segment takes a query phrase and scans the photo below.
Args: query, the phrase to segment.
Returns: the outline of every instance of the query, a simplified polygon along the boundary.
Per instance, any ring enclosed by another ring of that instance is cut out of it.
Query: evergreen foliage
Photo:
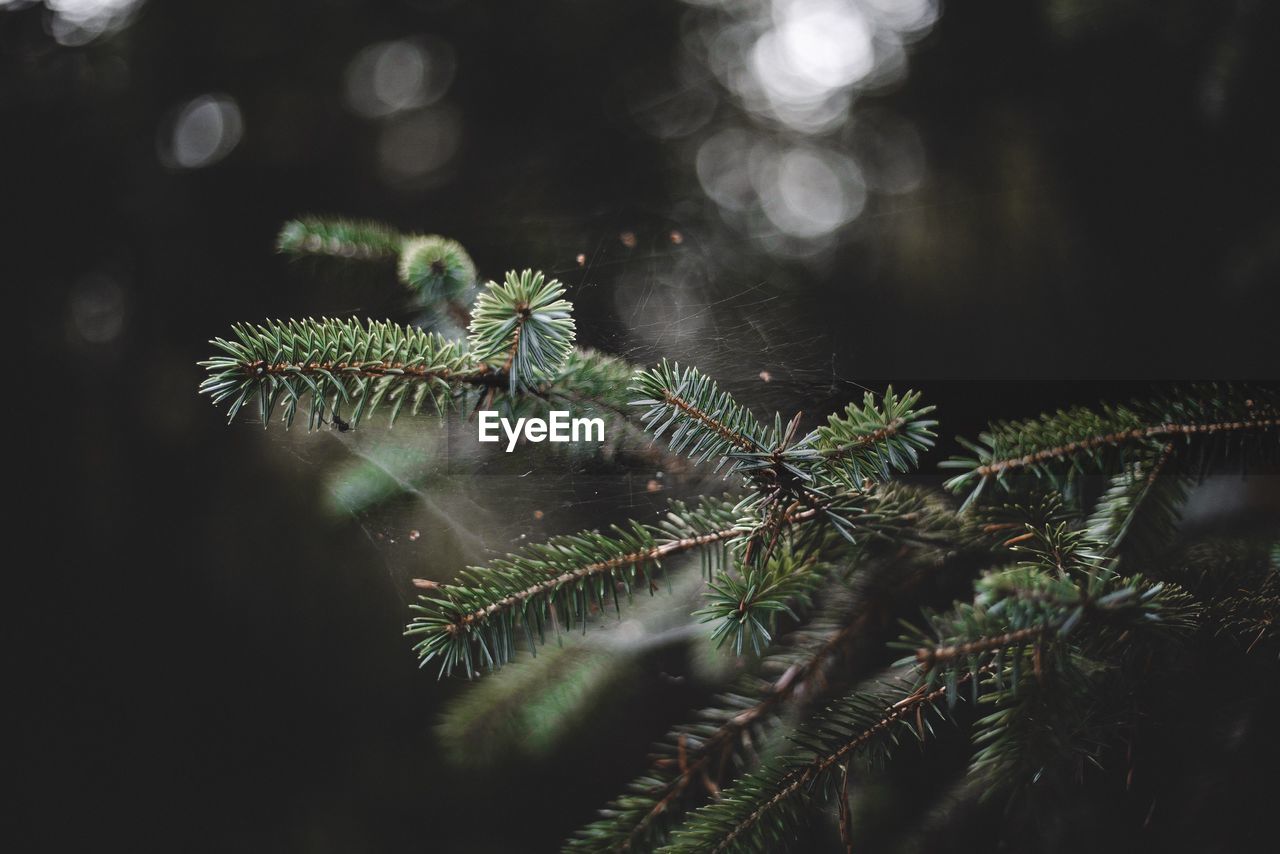
[[[369,221],[307,217],[287,222],[282,228],[277,239],[277,248],[280,252],[296,256],[316,255],[365,260],[398,256],[404,243],[404,237],[391,228],[379,223]]]
[[[898,396],[890,386],[879,400],[870,392],[866,392],[861,408],[855,402],[848,405],[843,415],[834,414],[815,433],[814,450],[822,461],[822,472],[829,480],[856,490],[867,480],[887,480],[895,473],[908,473],[918,466],[920,453],[932,447],[937,422],[924,418],[935,408],[918,406],[920,395],[916,391]]]
[[[691,506],[675,502],[667,518],[656,524],[631,523],[616,527],[608,534],[593,531],[558,537],[492,563],[486,568],[473,568],[460,574],[461,583],[440,586],[421,598],[406,634],[418,638],[415,649],[424,665],[439,657],[441,676],[459,667],[470,677],[482,667],[495,668],[507,662],[515,653],[517,637],[523,638],[531,650],[544,641],[548,627],[570,629],[609,609],[620,611],[619,587],[629,596],[638,585],[654,588],[665,559],[692,550],[701,550],[708,561],[721,562],[728,541],[740,533],[739,505],[731,501],[708,499]]]
[[[542,273],[526,270],[521,273],[508,273],[503,284],[490,283],[477,300],[472,312],[469,341],[474,358],[483,363],[501,363],[501,369],[507,374],[512,394],[518,389],[531,390],[559,375],[571,351],[575,332],[571,303],[561,298],[565,288],[555,279],[547,280]]]
[[[1177,453],[1188,458],[1180,468],[1192,472],[1217,459],[1261,449],[1273,460],[1276,450],[1250,441],[1255,434],[1280,428],[1280,392],[1260,386],[1206,384],[1126,405],[1104,405],[1096,409],[1078,407],[1022,421],[996,423],[975,442],[964,442],[973,455],[946,461],[942,466],[964,470],[947,482],[953,490],[971,489],[968,501],[975,500],[991,479],[1009,489],[1017,475],[1031,475],[1045,482],[1045,487],[1070,493],[1078,477],[1086,473],[1114,471],[1151,453]]]
[[[288,221],[282,228],[277,239],[277,250],[294,258],[323,257],[360,261],[393,260],[401,283],[414,294],[425,307],[443,314],[457,327],[465,329],[471,320],[465,306],[477,281],[476,266],[463,246],[455,240],[438,235],[403,234],[386,225],[372,221],[308,217]]]
[[[565,844],[572,851],[774,851],[817,838],[825,816],[851,851],[859,834],[849,781],[873,778],[909,744],[930,761],[940,740],[967,756],[963,782],[1013,803],[1022,792],[1086,763],[1113,774],[1114,742],[1163,709],[1136,707],[1148,687],[1185,678],[1179,653],[1198,643],[1221,655],[1274,664],[1280,596],[1280,535],[1274,520],[1224,540],[1209,540],[1182,520],[1199,476],[1225,470],[1274,472],[1280,460],[1280,392],[1262,385],[1202,383],[1123,405],[1072,408],[1026,420],[996,423],[945,466],[958,471],[939,492],[894,480],[917,469],[935,439],[933,411],[916,392],[869,394],[805,432],[802,417],[760,419],[704,373],[666,361],[641,371],[609,355],[574,348],[575,327],[563,285],[529,269],[484,287],[470,310],[465,342],[391,323],[328,319],[237,325],[209,361],[202,390],[235,415],[254,400],[264,424],[278,408],[287,425],[306,402],[308,425],[356,425],[378,410],[442,413],[472,396],[519,411],[563,400],[648,432],[668,452],[719,474],[727,492],[671,503],[656,521],[621,520],[610,529],[558,536],[460,573],[449,583],[424,582],[406,630],[421,663],[443,676],[492,672],[562,633],[617,618],[638,591],[654,594],[671,566],[699,556],[702,603],[687,616],[744,671],[694,721],[675,726],[631,784]],[[460,247],[364,223],[300,221],[284,227],[282,250],[353,258],[396,257],[427,303],[456,301],[473,274]],[[606,665],[600,654],[572,647],[536,672],[563,681],[562,703],[579,707],[600,690]],[[519,703],[521,691],[475,694],[455,708],[446,726],[458,734],[491,703]],[[527,701],[541,727],[557,703],[536,691]],[[435,281],[435,259],[450,259]]]
[[[476,280],[476,270],[473,262],[462,246],[455,241],[436,235],[421,237],[412,237],[405,240],[400,251],[398,270],[401,281],[417,293],[426,303],[459,299]]]
[[[490,381],[490,372],[474,364],[460,346],[435,334],[388,322],[320,319],[268,323],[258,325],[236,324],[231,341],[219,337],[211,342],[225,354],[199,363],[210,372],[200,388],[217,404],[229,401],[229,419],[233,419],[246,403],[257,398],[259,416],[265,427],[279,405],[285,425],[291,424],[302,401],[309,400],[308,426],[313,430],[326,421],[326,412],[340,420],[345,410],[353,427],[385,403],[391,404],[391,421],[407,401],[415,415],[429,402],[434,413],[443,412],[457,393],[469,386],[484,386]]]
[[[726,392],[720,390],[713,380],[692,368],[681,370],[680,366],[663,360],[657,367],[637,374],[631,388],[646,397],[631,401],[632,405],[647,407],[642,420],[656,438],[662,438],[670,429],[669,444],[673,452],[682,453],[700,464],[715,457],[717,471],[728,463],[728,474],[737,471],[749,463],[745,455],[764,451],[777,442],[778,436],[770,437],[753,415]]]

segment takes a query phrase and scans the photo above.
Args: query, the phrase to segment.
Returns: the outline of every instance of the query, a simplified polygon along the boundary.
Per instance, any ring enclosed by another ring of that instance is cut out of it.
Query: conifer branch
[[[601,818],[586,827],[565,845],[567,851],[651,850],[666,839],[668,827],[678,822],[690,805],[716,795],[730,771],[760,751],[758,745],[776,718],[819,701],[828,691],[857,677],[857,668],[876,664],[881,643],[870,639],[886,623],[897,601],[910,602],[931,579],[964,571],[978,553],[959,550],[929,561],[905,561],[897,549],[904,542],[927,542],[930,534],[946,534],[949,549],[961,541],[952,510],[920,490],[889,484],[872,493],[858,494],[865,505],[858,527],[889,543],[895,557],[867,565],[862,550],[850,582],[833,579],[824,586],[824,613],[790,633],[784,643],[761,658],[762,670],[777,674],[770,680],[746,676],[728,693],[717,698],[715,705],[700,711],[694,722],[679,726],[668,735],[649,768],[601,812]],[[812,513],[797,525],[811,521],[817,515]]]
[[[916,738],[926,737],[910,727],[921,710],[932,707],[949,694],[946,687],[930,689],[921,683],[911,670],[870,689],[849,695],[804,729],[794,741],[803,747],[803,755],[771,761],[726,790],[721,800],[695,812],[686,825],[674,834],[670,845],[660,850],[669,854],[739,850],[766,850],[785,844],[801,812],[795,801],[816,792],[819,797],[833,784],[833,772],[853,756],[877,745],[883,753],[898,740],[894,732],[899,725],[906,726]],[[960,685],[986,674],[990,668],[961,677]]]
[[[798,439],[799,413],[785,425],[778,414],[770,431],[709,378],[694,370],[664,361],[654,368],[637,374],[632,389],[647,396],[632,403],[647,408],[642,420],[657,438],[672,427],[671,450],[688,454],[697,464],[716,457],[716,471],[728,464],[727,473],[740,473],[761,498],[757,508],[761,518],[744,551],[745,563],[757,568],[768,561],[779,543],[787,519],[799,512],[812,511],[852,543],[856,530],[841,513],[834,511],[838,496],[865,490],[868,481],[886,481],[894,471],[905,472],[918,463],[918,452],[932,446],[934,422],[924,418],[933,408],[918,406],[918,392],[897,396],[890,387],[880,403],[868,393],[862,407],[850,404],[844,416],[833,416],[826,425]]]
[[[1156,627],[1176,631],[1192,627],[1199,615],[1189,595],[1174,584],[1146,579],[1139,575],[1120,576],[1087,531],[1075,529],[1059,516],[1061,506],[1052,501],[1033,511],[1043,520],[1027,526],[1030,537],[1012,548],[1031,557],[1012,567],[987,573],[976,582],[974,603],[956,605],[950,612],[932,617],[928,629],[920,631],[912,659],[935,680],[939,672],[954,677],[958,661],[969,671],[993,654],[998,660],[1031,646],[1037,650],[1048,641],[1064,641],[1086,626],[1091,630],[1090,644],[1103,644],[1136,627]]]
[[[618,588],[622,586],[629,596],[639,582],[652,582],[664,559],[685,552],[712,547],[722,556],[728,541],[742,533],[741,508],[735,501],[705,500],[691,507],[675,501],[665,522],[657,525],[634,523],[614,527],[609,535],[594,532],[558,537],[492,563],[489,568],[473,568],[462,573],[463,584],[441,585],[413,606],[416,615],[405,634],[419,639],[414,645],[423,666],[435,658],[441,659],[441,677],[461,666],[469,677],[476,675],[480,663],[493,670],[513,656],[518,629],[532,650],[545,635],[547,622],[554,622],[557,631],[584,624],[593,612],[604,612],[609,596],[618,610]]]
[[[681,370],[679,364],[663,360],[656,368],[636,373],[630,389],[645,397],[631,401],[632,405],[647,407],[641,419],[657,439],[670,429],[672,433],[669,442],[673,452],[684,453],[699,463],[717,457],[716,471],[729,462],[728,474],[742,466],[742,460],[731,461],[733,453],[764,451],[768,444],[764,429],[748,410],[719,388],[713,380],[692,368]]]
[[[981,653],[989,652],[1003,648],[1020,646],[1031,640],[1043,637],[1049,630],[1049,626],[1030,626],[992,637],[983,637],[948,646],[922,647],[916,650],[915,657],[917,662],[923,666],[928,667]]]
[[[816,553],[800,560],[789,553],[782,553],[762,566],[745,566],[738,572],[722,571],[709,585],[709,605],[693,613],[704,622],[717,622],[711,638],[718,647],[728,643],[736,655],[742,655],[748,645],[757,656],[772,642],[772,631],[776,616],[782,612],[796,619],[795,605],[800,601],[807,601],[818,583],[830,569],[828,565],[818,563]]]
[[[603,810],[601,819],[580,831],[565,847],[565,851],[592,852],[651,850],[666,839],[666,828],[685,814],[680,800],[718,798],[727,766],[737,753],[750,750],[767,722],[792,702],[810,694],[820,697],[826,686],[825,674],[843,654],[843,647],[864,630],[872,610],[862,610],[850,622],[821,631],[813,627],[801,630],[800,657],[782,650],[771,658],[783,670],[776,680],[759,686],[752,680],[737,691],[718,698],[718,705],[701,713],[700,718],[712,722],[684,725],[668,736],[668,753],[655,759],[649,770],[630,784],[626,793]],[[809,638],[817,638],[817,647],[806,648]]]
[[[979,700],[995,710],[973,722],[970,738],[973,747],[966,778],[982,788],[981,801],[1039,782],[1043,783],[1055,769],[1074,769],[1085,760],[1101,768],[1100,757],[1118,722],[1125,718],[1122,707],[1133,691],[1134,674],[1126,672],[1122,664],[1096,662],[1081,655],[1071,653],[1046,659],[1045,655],[1032,659],[1044,667],[1035,680],[1013,680],[997,666],[995,684]]]
[[[904,722],[914,737],[925,739],[924,723],[917,710],[928,707],[943,715],[938,706],[945,699],[948,709],[961,698],[960,689],[968,686],[976,703],[981,689],[980,679],[989,675],[1001,686],[1010,675],[1014,693],[1020,684],[1018,650],[1033,640],[1054,632],[1060,637],[1086,623],[1072,610],[1064,614],[1045,608],[1046,600],[1036,600],[1041,622],[997,634],[973,636],[974,632],[999,621],[1000,608],[990,607],[983,613],[963,605],[944,622],[957,640],[918,650],[915,657],[921,663],[898,678],[891,691],[898,697],[884,706],[883,693],[857,692],[838,702],[792,740],[805,751],[798,756],[767,764],[725,792],[722,800],[696,812],[683,829],[674,833],[669,852],[754,850],[783,842],[798,816],[797,796],[816,791],[823,801],[832,797],[833,770],[861,751],[877,744],[882,754],[897,741],[892,730]],[[1164,585],[1145,586],[1139,578],[1127,586],[1104,593],[1092,602],[1087,623],[1094,631],[1087,644],[1092,647],[1126,636],[1115,631],[1117,615],[1132,617],[1126,628],[1145,626],[1157,612],[1176,625],[1186,623],[1177,612],[1186,599],[1175,592],[1161,596]],[[1042,679],[1040,647],[1035,647],[1033,667]],[[1001,654],[1010,648],[1014,655]]]
[[[1201,385],[1130,405],[1070,409],[1024,421],[997,422],[948,467],[960,470],[947,486],[968,492],[967,507],[990,482],[1010,492],[1032,485],[1020,506],[957,516],[946,500],[892,483],[934,445],[936,423],[916,392],[867,395],[800,436],[801,415],[764,422],[698,370],[668,363],[633,374],[626,362],[573,347],[576,331],[563,286],[529,270],[481,288],[472,313],[464,304],[476,287],[474,264],[456,242],[356,221],[301,220],[285,224],[278,247],[288,254],[395,262],[398,278],[428,305],[467,327],[466,344],[390,323],[320,319],[236,326],[209,361],[201,391],[235,415],[255,400],[264,423],[278,412],[287,425],[309,401],[308,425],[346,429],[381,409],[444,412],[474,395],[527,415],[564,400],[632,429],[628,411],[675,453],[741,478],[747,497],[671,504],[666,519],[562,536],[463,572],[454,583],[414,582],[422,592],[406,630],[423,665],[439,658],[439,675],[499,668],[524,646],[534,653],[547,634],[581,627],[648,587],[673,557],[700,555],[706,581],[690,577],[683,596],[706,584],[705,604],[692,615],[712,624],[712,641],[761,658],[695,722],[677,727],[649,769],[568,845],[573,850],[626,850],[659,845],[686,810],[709,799],[670,840],[672,851],[772,848],[794,837],[806,813],[837,798],[841,840],[853,845],[847,786],[862,763],[886,759],[901,740],[931,738],[936,718],[960,723],[971,745],[970,777],[987,785],[1027,779],[1061,758],[1093,759],[1117,725],[1090,717],[1141,675],[1129,665],[1151,666],[1152,638],[1182,642],[1193,626],[1207,642],[1226,634],[1247,654],[1277,640],[1278,576],[1252,544],[1209,549],[1179,522],[1191,477],[1231,459],[1251,468],[1280,459],[1280,392],[1241,385]],[[589,655],[540,671],[585,689],[562,705],[580,710],[616,673],[606,655]],[[890,617],[955,595],[939,576],[948,566],[962,583],[979,571],[971,600],[925,616],[924,626],[885,646]],[[909,577],[850,603],[840,595],[902,561]],[[907,652],[886,681],[858,684],[895,647]],[[540,716],[559,701],[529,697],[515,690],[492,692]],[[954,712],[964,686],[966,698],[992,707],[976,722]],[[1112,478],[1100,500],[1079,479],[1088,473]],[[1165,558],[1188,532],[1192,540],[1184,562]],[[796,750],[775,753],[783,720]],[[454,719],[465,733],[482,699]],[[990,571],[996,549],[1018,563]],[[790,629],[781,649],[772,644],[780,624]],[[879,542],[892,545],[894,557],[880,561]],[[792,719],[826,709],[793,729]]]
[[[457,301],[476,281],[476,270],[472,259],[462,246],[455,241],[438,235],[405,237],[401,245],[397,270],[401,282],[416,293],[428,305],[444,303],[458,321],[466,320],[460,324],[465,328],[470,322],[469,312]]]
[[[462,330],[470,324],[470,313],[462,299],[476,283],[476,268],[470,256],[458,242],[439,235],[402,234],[395,229],[377,222],[336,218],[307,217],[289,221],[282,227],[277,240],[277,251],[297,257],[322,256],[361,261],[395,260],[397,274],[401,283],[418,297],[425,306],[442,311]]]
[[[1097,411],[1080,407],[1024,421],[996,423],[975,443],[962,440],[974,456],[944,461],[943,467],[963,470],[947,482],[949,489],[970,489],[966,505],[975,499],[990,480],[1005,484],[1009,475],[1026,472],[1046,479],[1052,488],[1066,489],[1075,477],[1088,469],[1103,472],[1120,468],[1171,443],[1198,451],[1181,462],[1184,468],[1198,464],[1201,468],[1234,449],[1257,450],[1273,460],[1280,446],[1280,393],[1273,389],[1240,385],[1195,386],[1187,392],[1122,406],[1103,406]]]
[[[337,218],[306,217],[286,222],[279,234],[276,245],[279,252],[296,256],[317,255],[363,260],[396,257],[400,252],[405,238],[395,230],[378,222]]]
[[[948,709],[960,699],[960,687],[969,686],[976,703],[981,686],[978,678],[991,675],[997,688],[1010,681],[1009,697],[1017,698],[1024,651],[1031,646],[1031,669],[1043,679],[1042,657],[1046,646],[1057,655],[1074,655],[1077,649],[1105,655],[1115,644],[1123,644],[1132,630],[1154,626],[1177,629],[1191,626],[1194,610],[1185,594],[1168,584],[1148,582],[1139,577],[1121,578],[1099,564],[1086,537],[1052,520],[1034,533],[1035,543],[1019,547],[1036,560],[984,577],[977,582],[975,600],[931,621],[931,638],[914,650],[914,664],[898,682],[897,698],[885,706],[878,703],[880,695],[857,692],[841,701],[792,739],[805,751],[798,756],[767,764],[726,791],[721,801],[699,810],[673,838],[669,851],[758,849],[782,842],[799,817],[798,795],[817,791],[820,799],[832,798],[834,780],[842,790],[844,778],[835,773],[854,754],[877,743],[883,753],[896,739],[891,735],[895,724],[916,718],[916,709],[945,701]],[[925,738],[923,718],[918,718],[916,737]]]
[[[1107,544],[1105,554],[1149,562],[1175,540],[1183,506],[1193,482],[1189,476],[1168,469],[1176,451],[1175,443],[1169,441],[1160,449],[1137,459],[1127,470],[1112,477],[1110,486],[1098,501],[1088,520],[1088,529],[1091,537]]]
[[[278,405],[282,406],[284,423],[291,424],[301,401],[311,399],[309,426],[313,429],[330,419],[352,427],[386,401],[392,405],[391,421],[407,402],[415,415],[428,403],[437,414],[445,412],[467,388],[495,391],[505,385],[510,393],[540,390],[541,385],[559,380],[571,354],[574,329],[570,302],[558,298],[564,289],[556,282],[529,271],[508,275],[506,285],[490,284],[477,300],[469,350],[438,335],[388,322],[322,319],[233,326],[233,340],[216,339],[211,342],[226,355],[200,362],[210,373],[200,388],[218,403],[230,400],[230,420],[256,394],[260,399],[259,413],[265,425]],[[501,368],[491,364],[496,353],[504,353]],[[343,421],[343,406],[352,405],[350,419]]]
[[[261,325],[236,324],[231,340],[216,338],[211,343],[225,354],[198,363],[210,373],[199,388],[217,404],[229,401],[229,422],[249,400],[259,399],[259,416],[265,426],[279,405],[285,425],[291,424],[301,403],[310,400],[308,424],[313,430],[329,419],[354,426],[385,403],[390,404],[392,422],[406,402],[415,414],[428,404],[434,413],[442,413],[468,388],[488,387],[505,379],[473,363],[459,345],[434,334],[388,322],[323,319],[307,319],[299,321],[271,321]]]
[[[1216,433],[1266,430],[1280,426],[1280,420],[1274,417],[1224,422],[1192,424],[1166,423],[1123,430],[1103,435],[1092,435],[1056,447],[1046,448],[1018,457],[992,460],[978,467],[974,472],[980,477],[998,475],[1010,470],[1035,466],[1042,463],[1059,460],[1080,453],[1085,453],[1107,446],[1116,446],[1144,439],[1166,439]]]
[[[666,522],[658,527],[636,523],[614,528],[611,537],[592,532],[554,539],[492,563],[488,569],[473,568],[461,574],[462,584],[443,585],[414,608],[420,613],[409,626],[408,634],[421,637],[415,647],[423,664],[436,657],[442,658],[441,676],[462,665],[469,676],[478,672],[472,658],[473,649],[486,667],[497,668],[514,653],[514,630],[521,627],[533,648],[533,630],[542,638],[552,604],[564,628],[585,621],[593,602],[602,610],[604,594],[623,582],[628,591],[670,555],[714,545],[726,556],[747,541],[753,529],[751,521],[755,498],[736,500],[705,500],[692,507],[674,501]],[[797,574],[793,579],[783,570],[770,585],[756,585],[748,614],[758,615],[785,610],[794,594],[818,578]],[[868,512],[868,530],[894,531],[902,521],[887,512]],[[810,508],[785,516],[785,525],[794,527],[820,518],[820,510]],[[873,500],[864,494],[855,497],[865,503]],[[848,504],[845,512],[854,512],[859,505]],[[895,505],[885,502],[886,511]]]
[[[846,559],[851,532],[896,543],[927,542],[930,531],[945,530],[955,534],[954,518],[948,510],[932,506],[917,490],[886,486],[840,493],[824,501],[823,505],[801,509],[797,503],[785,509],[775,504],[765,523],[754,528],[744,539],[740,561],[724,569],[709,586],[708,605],[694,614],[708,621],[719,621],[711,638],[718,646],[729,641],[738,656],[749,646],[757,656],[771,641],[776,618],[785,614],[797,620],[796,606],[808,601],[817,584],[829,573],[832,563]],[[762,559],[751,562],[752,548],[763,542]],[[839,527],[830,523],[838,518]]]
[[[805,653],[797,662],[790,653],[774,654],[784,668],[777,680],[767,683],[757,698],[756,679],[736,692],[719,697],[717,707],[702,711],[701,718],[720,722],[712,726],[702,723],[680,727],[666,740],[677,745],[676,754],[655,758],[649,771],[629,785],[626,793],[603,810],[601,819],[585,828],[564,846],[566,851],[624,851],[652,849],[654,843],[665,839],[665,831],[655,827],[661,820],[677,820],[684,812],[676,801],[698,790],[697,781],[705,781],[704,792],[718,793],[730,755],[750,743],[750,735],[792,700],[818,688],[815,682],[823,679],[821,674],[838,657],[843,646],[863,629],[871,611],[865,610],[847,624],[829,629],[817,647]],[[812,627],[794,633],[806,637],[816,635]]]
[[[737,535],[737,528],[726,528],[720,530],[669,541],[644,549],[630,552],[580,566],[517,591],[483,608],[463,615],[447,627],[448,633],[455,635],[466,630],[471,623],[488,619],[497,613],[525,603],[530,599],[566,584],[619,569],[645,565],[684,551],[723,541]]]
[[[887,480],[895,472],[904,473],[918,466],[919,453],[932,447],[935,434],[932,429],[938,422],[924,417],[935,410],[932,406],[918,407],[920,393],[913,391],[898,396],[890,386],[878,402],[871,392],[866,393],[861,408],[855,403],[848,404],[843,415],[834,415],[813,433],[812,444],[825,472],[837,482],[855,488],[868,479]]]
[[[478,362],[499,366],[509,379],[509,391],[514,394],[518,389],[533,390],[543,383],[553,381],[565,365],[571,351],[575,332],[571,303],[560,298],[565,289],[556,279],[546,280],[542,273],[526,270],[521,273],[509,272],[503,284],[490,282],[477,299],[472,311],[469,342],[473,356]]]

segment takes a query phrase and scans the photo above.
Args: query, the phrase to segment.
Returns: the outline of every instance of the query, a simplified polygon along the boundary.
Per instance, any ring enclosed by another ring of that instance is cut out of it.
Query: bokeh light
[[[95,345],[109,344],[119,337],[125,326],[125,292],[119,281],[111,275],[100,272],[92,272],[75,281],[69,296],[71,327],[82,342]]]
[[[446,105],[408,113],[389,122],[382,128],[377,147],[378,166],[383,179],[394,186],[417,187],[431,179],[434,173],[449,162],[459,148],[461,137],[461,122],[457,110]]]
[[[435,38],[424,37],[375,43],[359,51],[349,63],[346,71],[345,90],[347,104],[356,114],[370,118],[382,117],[432,105],[442,97],[452,83],[456,67],[454,51],[447,43]]]
[[[440,170],[453,158],[461,143],[462,127],[460,112],[443,100],[453,82],[456,70],[456,55],[451,45],[433,35],[374,43],[359,50],[346,66],[344,95],[347,106],[356,115],[379,123],[375,155],[378,173],[383,182],[399,189],[420,189],[440,181]]]
[[[663,97],[655,95],[631,111],[637,124],[662,139],[690,135],[697,180],[707,197],[719,208],[722,220],[773,254],[794,257],[819,254],[839,241],[842,230],[864,212],[875,194],[913,193],[925,181],[925,149],[910,121],[859,101],[864,95],[882,92],[906,78],[909,47],[929,33],[941,12],[937,0],[759,0],[752,2],[685,0],[691,8],[685,22],[684,56],[677,61],[680,82]],[[691,105],[708,104],[707,115],[722,100],[733,107],[695,124],[687,118]]]
[[[158,143],[161,161],[171,168],[192,169],[207,167],[225,158],[240,142],[244,128],[241,112],[235,100],[226,95],[209,93],[199,96],[185,103],[177,109],[170,120],[162,123]]]
[[[803,239],[821,237],[854,218],[860,213],[865,201],[865,193],[860,171],[852,160],[835,151],[795,146],[778,153],[762,162],[758,183],[764,210],[769,220],[787,235]]]
[[[118,30],[129,22],[142,0],[42,0],[47,11],[46,29],[61,45],[74,46],[86,44],[102,35]],[[0,11],[22,9],[36,4],[31,0],[0,0]]]

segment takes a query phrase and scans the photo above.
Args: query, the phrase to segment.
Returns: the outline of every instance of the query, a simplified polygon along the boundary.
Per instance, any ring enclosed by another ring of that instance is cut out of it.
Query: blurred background
[[[8,426],[37,440],[18,460],[10,632],[21,791],[11,817],[39,850],[109,842],[200,851],[549,850],[641,769],[646,746],[714,686],[718,664],[693,660],[683,647],[644,645],[624,682],[584,679],[607,713],[562,724],[541,716],[496,725],[474,743],[442,744],[436,724],[469,687],[419,672],[402,632],[414,575],[440,579],[526,540],[653,511],[681,478],[616,460],[456,459],[454,432],[405,420],[391,433],[313,434],[231,425],[195,393],[209,340],[237,321],[316,314],[409,318],[413,310],[390,270],[287,263],[272,247],[282,221],[304,213],[368,217],[461,240],[487,277],[532,265],[567,283],[584,343],[644,364],[665,355],[701,365],[761,412],[804,410],[813,419],[885,382],[921,387],[943,420],[941,458],[988,420],[1138,393],[1157,380],[1280,378],[1280,172],[1275,114],[1280,8],[1265,2],[825,0],[275,2],[127,0],[0,0],[0,191],[5,219],[0,268],[31,350],[12,348],[13,372],[31,384]]]

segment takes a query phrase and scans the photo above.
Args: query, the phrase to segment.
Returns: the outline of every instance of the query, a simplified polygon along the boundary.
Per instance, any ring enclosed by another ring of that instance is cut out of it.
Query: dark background
[[[8,702],[20,708],[17,826],[44,850],[94,843],[190,850],[541,850],[558,842],[634,774],[646,745],[692,698],[656,682],[643,705],[583,738],[554,764],[471,776],[438,763],[431,729],[442,697],[458,689],[417,671],[402,629],[407,578],[369,568],[385,559],[359,522],[321,519],[319,473],[246,425],[230,428],[195,392],[208,339],[240,320],[341,311],[393,316],[402,308],[393,283],[369,276],[352,291],[284,263],[271,247],[281,221],[308,211],[371,217],[460,239],[486,274],[531,265],[561,271],[579,305],[582,340],[645,362],[663,353],[614,311],[613,290],[669,274],[672,228],[738,320],[759,310],[761,328],[732,321],[718,328],[711,366],[752,403],[821,413],[884,381],[920,386],[941,409],[944,437],[977,432],[986,420],[1142,391],[1154,380],[1280,377],[1275,318],[1280,317],[1280,215],[1275,112],[1280,14],[1267,2],[949,3],[933,32],[913,50],[908,81],[873,98],[915,122],[926,152],[927,180],[915,196],[874,202],[840,243],[816,261],[774,259],[715,219],[681,150],[644,134],[627,116],[625,80],[675,61],[684,6],[663,2],[280,3],[150,1],[128,28],[81,46],[61,46],[48,35],[42,6],[0,11],[0,110],[5,284],[11,311],[10,381],[24,384],[6,417],[20,475],[10,480],[12,531]],[[459,63],[449,97],[464,126],[461,149],[432,187],[400,188],[378,176],[373,125],[345,110],[339,92],[346,62],[368,43],[422,33],[447,39]],[[232,94],[244,112],[245,138],[224,161],[196,171],[170,170],[157,155],[157,131],[176,104],[208,90]],[[93,290],[96,275],[114,280],[122,331],[104,343],[77,334],[74,300]],[[569,510],[536,531],[567,530],[609,512]],[[772,300],[760,310],[732,298],[764,288]],[[910,226],[910,252],[884,251]],[[588,272],[575,268],[579,251],[600,256]],[[639,252],[619,244],[623,230],[638,235]],[[754,379],[765,368],[779,377],[767,390]]]

